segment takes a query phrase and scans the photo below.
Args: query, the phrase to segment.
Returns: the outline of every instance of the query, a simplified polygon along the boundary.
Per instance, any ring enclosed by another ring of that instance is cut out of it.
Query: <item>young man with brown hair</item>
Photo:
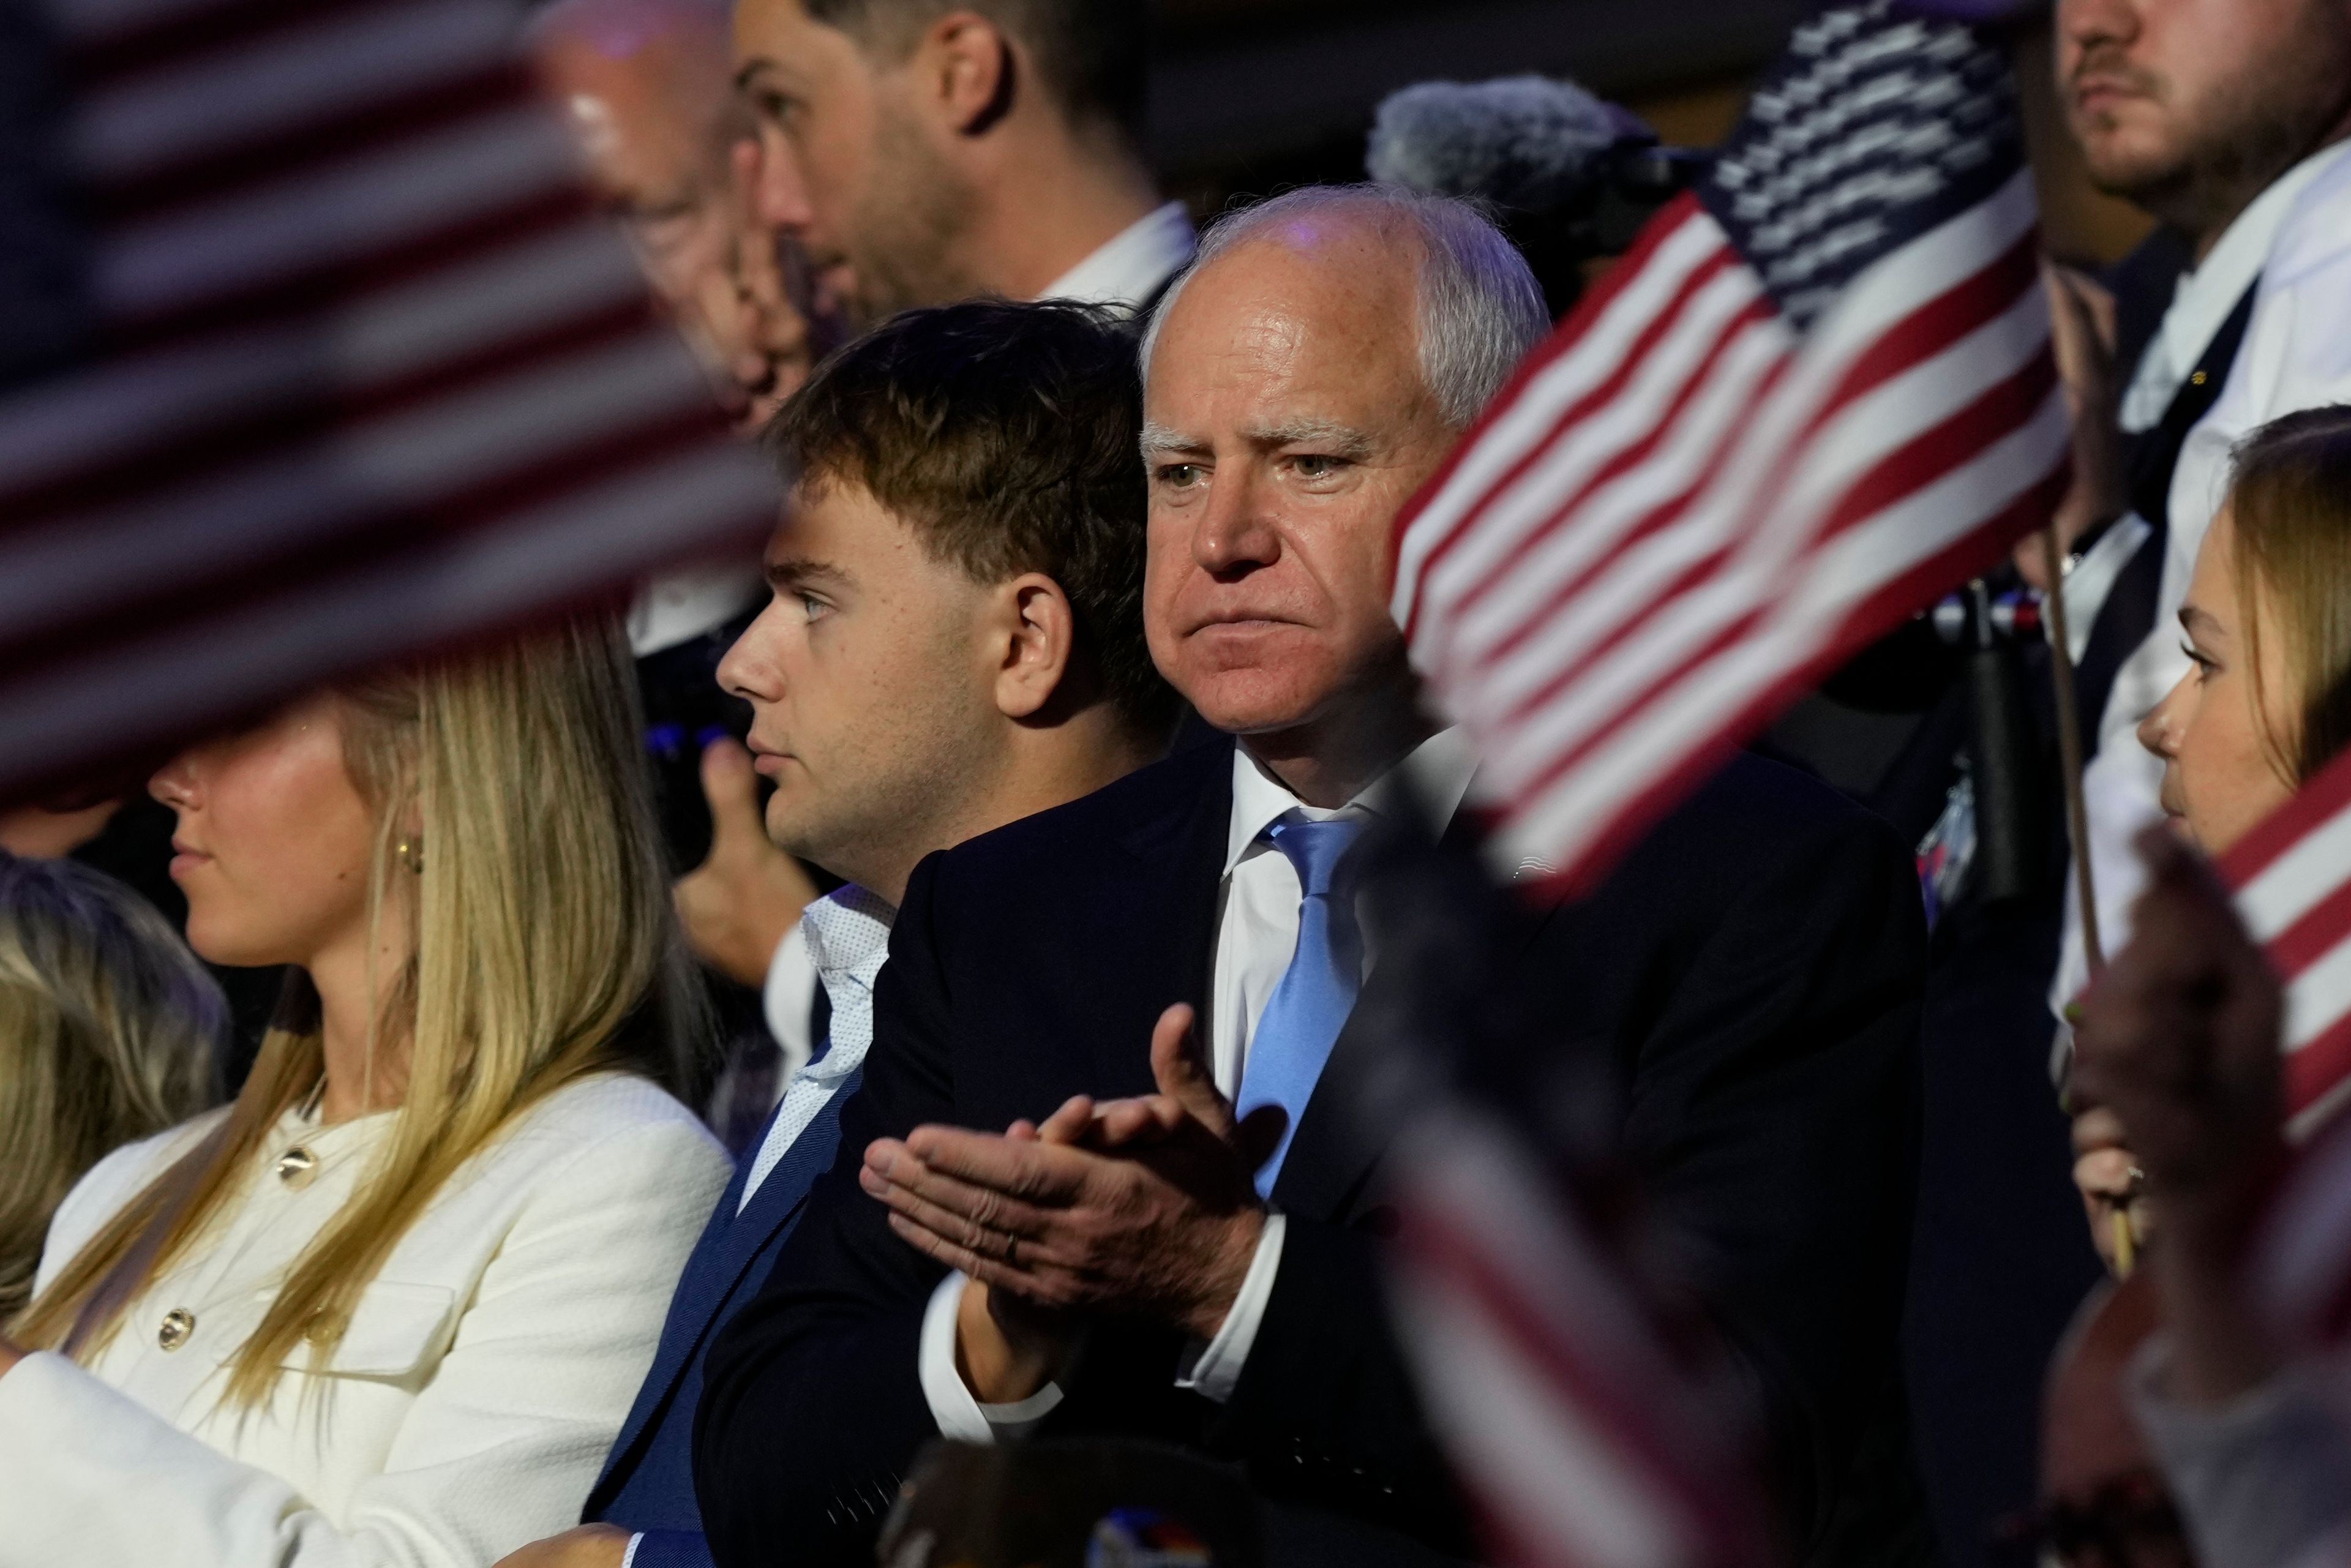
[[[1083,306],[974,302],[902,316],[825,363],[768,434],[792,493],[766,554],[773,600],[720,664],[721,683],[753,705],[749,748],[775,789],[765,811],[770,839],[849,882],[809,907],[802,926],[831,1005],[828,1036],[749,1150],[684,1270],[653,1364],[576,1530],[526,1549],[506,1566],[707,1564],[689,1458],[705,1348],[739,1304],[756,1292],[838,1144],[841,1104],[858,1088],[872,1030],[872,994],[908,876],[925,855],[1112,783],[1164,752],[1178,701],[1155,673],[1141,630],[1145,499],[1134,458],[1142,426],[1131,333]]]

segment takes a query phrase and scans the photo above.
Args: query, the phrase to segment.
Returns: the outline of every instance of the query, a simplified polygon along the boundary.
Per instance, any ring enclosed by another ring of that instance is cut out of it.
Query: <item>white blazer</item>
[[[0,1568],[475,1568],[573,1523],[649,1365],[677,1277],[730,1172],[724,1151],[684,1106],[647,1080],[607,1073],[568,1086],[534,1109],[438,1193],[362,1293],[331,1364],[319,1375],[298,1352],[268,1403],[248,1413],[221,1402],[228,1359],[257,1323],[286,1269],[352,1191],[397,1112],[323,1127],[289,1115],[237,1197],[196,1249],[129,1306],[113,1338],[86,1368],[52,1353],[30,1356],[0,1379]],[[54,1218],[38,1281],[44,1286],[106,1220],[225,1114],[218,1112],[109,1156],[77,1186]]]

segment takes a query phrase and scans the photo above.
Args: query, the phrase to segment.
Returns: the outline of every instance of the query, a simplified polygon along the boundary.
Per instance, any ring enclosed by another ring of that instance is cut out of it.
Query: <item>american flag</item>
[[[1630,254],[1521,371],[1399,522],[1394,611],[1439,703],[1471,730],[1484,758],[1476,790],[1501,869],[1561,894],[1586,885],[1658,815],[1823,670],[1999,557],[2054,507],[2065,476],[2069,427],[2038,276],[2036,217],[2006,59],[1966,26],[1876,2],[1832,5],[1801,27],[1707,178],[1652,222]],[[1522,1112],[1490,1089],[1481,1099],[1437,1099],[1401,1164],[1404,1261],[1395,1289],[1431,1416],[1512,1568],[1720,1568],[1764,1560],[1774,1549],[1724,1408],[1673,1354],[1635,1281],[1552,1161],[1531,1156]]]
[[[1675,1270],[1679,1247],[1656,1229],[1614,1152],[1614,1094],[1599,1057],[1559,1051],[1555,1017],[1508,971],[1501,956],[1522,951],[1528,913],[1465,853],[1389,825],[1355,850],[1367,930],[1390,984],[1367,986],[1346,1026],[1372,1067],[1324,1081],[1349,1098],[1339,1125],[1403,1129],[1380,1156],[1398,1222],[1388,1292],[1427,1418],[1483,1530],[1490,1561],[1515,1568],[1761,1568],[1775,1542],[1755,1472],[1758,1410]]]
[[[1462,1101],[1418,1116],[1399,1154],[1402,1266],[1393,1270],[1392,1292],[1432,1420],[1477,1506],[1498,1561],[1517,1568],[1748,1568],[1771,1561],[1773,1538],[1750,1465],[1748,1410],[1672,1352],[1649,1299],[1630,1278],[1628,1251],[1562,1196],[1551,1165],[1531,1158],[1507,1123]]]
[[[2066,472],[2068,423],[2038,276],[2036,214],[2006,58],[1969,27],[1876,1],[1831,5],[1801,26],[1707,178],[1649,224],[1635,249],[1527,364],[1399,522],[1393,609],[1438,701],[1478,740],[1484,760],[1475,792],[1503,868],[1563,894],[1587,883],[1682,793],[1828,668],[2001,555],[2054,507]]]
[[[2351,1101],[2351,753],[2331,763],[2221,856],[2217,869],[2234,892],[2239,911],[2283,985],[2284,1104],[2287,1138],[2301,1147],[2252,1257],[2260,1295],[2288,1345],[2318,1363],[2325,1381],[2351,1404],[2351,1117],[2340,1114]]]
[[[2305,1129],[2311,1140],[2300,1153],[2266,1219],[2251,1259],[2255,1294],[2284,1346],[2318,1373],[2317,1385],[2332,1392],[2339,1410],[2351,1410],[2351,1119],[2335,1119],[2321,1128]]]
[[[2351,755],[2329,764],[2282,807],[2233,845],[2218,864],[2253,936],[2262,943],[2285,987],[2285,1089],[2290,1136],[2300,1143],[2351,1100]]]
[[[87,234],[79,296],[92,324],[89,351],[71,371],[0,398],[0,799],[21,795],[385,658],[444,645],[611,592],[670,560],[752,549],[770,518],[774,488],[753,458],[729,443],[702,371],[675,333],[654,319],[632,254],[588,203],[561,123],[540,102],[513,48],[521,10],[508,0],[55,0],[47,19],[70,102],[57,140]]]

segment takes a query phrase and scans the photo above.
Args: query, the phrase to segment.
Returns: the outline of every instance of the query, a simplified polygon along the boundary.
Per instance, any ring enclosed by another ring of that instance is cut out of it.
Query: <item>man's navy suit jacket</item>
[[[720,1198],[680,1278],[651,1368],[582,1511],[582,1522],[608,1522],[645,1533],[632,1568],[707,1568],[711,1561],[693,1489],[691,1443],[707,1352],[715,1333],[760,1287],[804,1208],[811,1182],[833,1161],[842,1103],[857,1091],[862,1073],[852,1073],[763,1181],[751,1203],[737,1212],[744,1183],[781,1103],[742,1153],[735,1177]],[[831,1013],[821,986],[813,1007],[812,1039],[824,1040]]]
[[[1842,1479],[1858,1425],[1892,1369],[1917,1160],[1917,1041],[1925,930],[1912,857],[1885,824],[1793,769],[1743,756],[1661,822],[1593,894],[1531,923],[1512,972],[1535,987],[1562,1052],[1600,1053],[1620,1090],[1623,1141],[1686,1244],[1705,1297],[1760,1394],[1798,1540]],[[1229,813],[1232,749],[1228,744],[1187,750],[1083,799],[927,858],[913,875],[876,995],[876,1039],[835,1160],[763,1288],[713,1345],[696,1440],[696,1480],[716,1563],[750,1568],[789,1542],[795,1562],[870,1563],[878,1522],[918,1446],[937,1432],[917,1374],[920,1323],[942,1270],[893,1236],[855,1174],[868,1141],[935,1122],[989,1129],[1047,1114],[1073,1092],[1115,1097],[1152,1092],[1147,1040],[1164,1007],[1207,1002]],[[1370,1050],[1351,1024],[1332,1049],[1271,1197],[1290,1218],[1277,1281],[1236,1391],[1222,1406],[1174,1386],[1181,1344],[1175,1333],[1101,1322],[1044,1432],[1153,1437],[1236,1464],[1268,1498],[1355,1517],[1453,1553],[1469,1550],[1457,1492],[1389,1331],[1379,1284],[1381,1237],[1394,1227],[1374,1179],[1386,1130],[1342,1124]]]

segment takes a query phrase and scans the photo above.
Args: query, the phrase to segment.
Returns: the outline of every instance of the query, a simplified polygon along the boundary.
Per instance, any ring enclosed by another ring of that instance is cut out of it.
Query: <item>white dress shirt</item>
[[[685,567],[642,583],[627,612],[626,627],[633,656],[643,658],[712,631],[754,605],[768,592],[761,564],[756,559]]]
[[[607,1072],[557,1090],[448,1181],[407,1228],[364,1291],[326,1368],[298,1353],[265,1404],[250,1412],[221,1400],[229,1361],[256,1326],[293,1260],[343,1207],[401,1113],[389,1112],[323,1127],[298,1112],[280,1121],[240,1192],[196,1247],[128,1303],[114,1336],[80,1365],[53,1352],[28,1356],[0,1381],[0,1568],[150,1563],[181,1568],[474,1568],[573,1524],[651,1362],[683,1262],[730,1172],[723,1149],[682,1104],[643,1078]],[[54,1218],[39,1275],[44,1287],[119,1209],[219,1123],[218,1112],[108,1156],[76,1186]]]
[[[1169,202],[1130,225],[1042,290],[1039,298],[1140,307],[1192,258],[1197,240],[1183,203]]]
[[[762,1018],[779,1049],[780,1063],[778,1078],[778,1100],[793,1077],[813,1057],[812,1009],[820,978],[810,953],[804,927],[805,911],[801,921],[795,921],[773,955],[762,988]]]
[[[873,987],[886,961],[894,906],[853,883],[810,903],[794,931],[799,949],[823,984],[831,1007],[827,1048],[822,1056],[798,1066],[786,1090],[778,1114],[755,1154],[740,1197],[737,1213],[747,1207],[762,1184],[795,1142],[865,1059],[872,1039]]]
[[[1296,950],[1302,891],[1294,864],[1262,838],[1265,830],[1291,810],[1319,821],[1343,815],[1374,817],[1398,809],[1394,780],[1402,773],[1437,826],[1449,822],[1467,793],[1477,760],[1465,733],[1456,727],[1434,736],[1340,809],[1308,806],[1239,746],[1234,750],[1232,810],[1219,899],[1206,1045],[1217,1088],[1230,1100],[1239,1089],[1254,1030]],[[920,1354],[921,1384],[943,1436],[981,1444],[1020,1436],[1040,1422],[1061,1399],[1053,1384],[1015,1406],[983,1406],[972,1396],[957,1367],[955,1354],[956,1315],[967,1276],[952,1272],[933,1293],[923,1326]],[[1278,1210],[1270,1213],[1233,1306],[1213,1339],[1186,1348],[1177,1384],[1222,1404],[1235,1389],[1275,1285],[1287,1223]],[[1377,961],[1366,944],[1365,969]]]
[[[2279,179],[2236,219],[2195,273],[2183,281],[2130,393],[2135,416],[2152,404],[2166,375],[2172,391],[2256,276],[2259,282],[2251,320],[2219,400],[2187,436],[2169,489],[2166,552],[2154,629],[2117,673],[2084,780],[2102,946],[2112,954],[2127,941],[2130,910],[2144,884],[2133,841],[2144,828],[2160,820],[2161,763],[2137,743],[2136,727],[2188,669],[2176,621],[2204,534],[2225,493],[2232,446],[2252,430],[2289,412],[2351,400],[2351,143],[2339,143],[2312,155]],[[2064,941],[2050,1001],[2060,1010],[2088,984],[2075,881],[2067,878]],[[2061,1030],[2059,1069],[2067,1038]]]

